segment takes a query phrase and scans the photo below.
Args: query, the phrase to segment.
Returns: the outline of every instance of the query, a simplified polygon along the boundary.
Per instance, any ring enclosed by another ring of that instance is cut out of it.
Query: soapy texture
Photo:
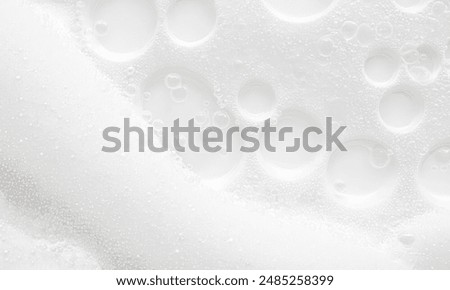
[[[0,86],[2,93],[0,108],[0,269],[319,269],[450,269],[450,113],[450,2],[409,0],[357,1],[344,0],[298,1],[291,0],[231,1],[187,0],[159,1],[135,0],[27,1],[1,0],[0,5]],[[102,154],[102,129],[120,125],[127,116],[135,126],[168,126],[174,118],[194,118],[199,123],[221,127],[259,125],[269,116],[281,126],[291,125],[297,130],[312,125],[322,126],[326,116],[332,116],[337,125],[348,125],[344,139],[349,152],[291,153],[260,151],[254,154],[230,153],[148,153]]]

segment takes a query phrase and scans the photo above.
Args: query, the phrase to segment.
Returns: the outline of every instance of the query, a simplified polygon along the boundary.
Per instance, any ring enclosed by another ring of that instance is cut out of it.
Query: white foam
[[[9,40],[1,43],[0,85],[3,95],[0,107],[0,156],[2,160],[0,187],[4,203],[16,207],[1,218],[8,259],[0,268],[27,268],[37,243],[58,249],[40,252],[43,261],[34,267],[83,268],[317,268],[439,268],[448,269],[448,195],[449,189],[446,156],[449,134],[449,18],[446,4],[440,1],[314,1],[170,1],[49,1],[25,2],[6,0],[0,2],[0,37]],[[298,129],[320,123],[330,114],[338,125],[348,125],[345,137],[349,152],[278,154],[261,151],[255,154],[165,154],[139,153],[102,155],[101,130],[108,126],[121,126],[124,117],[130,117],[134,125],[162,127],[177,118],[195,118],[199,123],[221,127],[259,125],[269,116],[280,125],[294,125]],[[52,238],[50,232],[23,226],[18,217],[42,212],[61,222],[55,229],[59,236]],[[34,238],[33,231],[44,237],[42,244]],[[61,252],[68,253],[68,259],[55,257]]]

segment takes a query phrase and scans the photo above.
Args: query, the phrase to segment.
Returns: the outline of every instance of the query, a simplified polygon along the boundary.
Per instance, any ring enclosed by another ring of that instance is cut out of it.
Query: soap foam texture
[[[28,1],[23,8],[5,1],[4,7],[39,16],[43,27],[23,31],[25,35],[41,35],[47,43],[31,48],[29,39],[3,31],[14,42],[1,48],[10,56],[2,85],[11,99],[21,95],[27,101],[13,100],[2,106],[3,145],[16,146],[14,150],[2,150],[1,190],[5,198],[5,205],[24,215],[24,223],[15,214],[6,215],[4,240],[0,247],[9,258],[2,267],[33,267],[14,258],[11,240],[22,239],[26,249],[39,246],[35,236],[44,235],[51,252],[42,251],[39,255],[50,255],[49,264],[62,263],[59,267],[146,268],[290,268],[389,268],[450,269],[450,230],[447,224],[450,207],[450,98],[450,2],[417,0],[351,1],[342,0],[304,1],[282,0],[236,1],[180,0],[174,1],[120,0],[60,1]],[[269,153],[183,154],[101,156],[98,150],[100,129],[119,123],[125,115],[130,115],[137,124],[158,126],[169,125],[174,118],[194,118],[200,124],[221,127],[259,125],[269,116],[280,126],[292,125],[298,130],[311,125],[323,126],[325,116],[333,116],[336,125],[348,125],[344,139],[349,151],[308,154]],[[40,132],[50,137],[50,141],[36,135],[42,148],[34,148],[17,132]],[[25,219],[31,215],[44,216],[41,227],[57,219],[52,229],[33,229]],[[73,263],[55,258],[55,243],[66,249]],[[71,136],[85,136],[84,140],[70,141]],[[29,18],[24,16],[21,22],[29,26]],[[28,233],[18,238],[18,228]],[[60,65],[65,75],[57,75]],[[326,255],[335,256],[332,263]]]

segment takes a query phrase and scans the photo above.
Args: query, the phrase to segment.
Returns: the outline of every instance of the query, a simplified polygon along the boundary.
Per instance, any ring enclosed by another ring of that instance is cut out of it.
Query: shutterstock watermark
[[[167,152],[169,148],[179,152],[201,152],[201,150],[212,153],[217,152],[230,152],[237,150],[247,153],[256,152],[263,147],[269,152],[280,150],[279,146],[274,146],[274,142],[284,142],[289,143],[283,148],[285,152],[296,152],[303,150],[313,153],[325,150],[330,151],[335,147],[342,151],[347,151],[345,147],[339,138],[347,126],[341,126],[333,131],[333,119],[327,116],[324,130],[315,126],[307,127],[297,137],[293,127],[284,127],[278,128],[272,125],[271,119],[267,119],[262,127],[230,127],[225,130],[214,126],[203,128],[195,125],[194,119],[190,119],[185,126],[180,125],[180,119],[176,119],[171,127],[164,127],[160,128],[148,127],[145,131],[142,127],[131,126],[129,117],[124,119],[123,130],[119,127],[107,127],[103,132],[103,138],[108,144],[102,147],[103,152],[112,153],[121,151],[130,153],[132,146],[132,142],[137,142],[137,151],[142,152],[148,151],[155,152]],[[240,138],[242,145],[237,149],[233,145],[236,138]],[[318,143],[316,137],[324,137]],[[289,136],[291,142],[287,142]]]

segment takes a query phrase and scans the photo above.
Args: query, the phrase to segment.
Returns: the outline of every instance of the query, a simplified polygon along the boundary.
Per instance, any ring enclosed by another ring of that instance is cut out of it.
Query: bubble
[[[172,100],[177,103],[181,103],[187,100],[187,89],[184,87],[177,87],[179,88],[172,89],[170,95],[171,93]]]
[[[150,110],[144,110],[142,113],[142,115],[145,121],[148,122],[152,121],[152,114]]]
[[[333,7],[336,1],[334,0],[322,0],[318,1],[302,0],[264,0],[266,7],[274,14],[278,17],[287,21],[298,22],[306,22],[315,20],[323,16],[329,12]]]
[[[286,152],[286,147],[294,146],[295,142],[294,138],[300,137],[302,140],[302,134],[305,129],[312,126],[321,128],[320,123],[311,115],[302,111],[294,109],[285,111],[277,119],[276,128],[289,127],[293,127],[293,133],[287,133],[283,141],[279,140],[272,135],[271,141],[271,145],[276,148],[276,152],[269,152],[264,145],[264,136],[261,132],[260,139],[261,147],[259,152],[262,163],[268,171],[278,177],[285,179],[295,178],[307,173],[306,171],[310,170],[315,161],[321,156],[320,152],[311,153],[306,151],[301,144],[297,152]],[[311,134],[309,140],[309,145],[314,146],[323,144],[321,135]]]
[[[143,104],[142,110],[147,110],[152,112],[152,118],[160,120],[167,124],[172,125],[175,119],[180,119],[180,126],[186,126],[189,119],[194,119],[196,126],[211,126],[211,120],[223,124],[225,116],[221,113],[221,110],[214,97],[212,86],[209,82],[196,73],[183,68],[168,68],[156,72],[142,82],[141,90],[144,99],[147,94],[149,99]],[[241,153],[238,146],[232,152],[223,154],[205,152],[203,149],[201,152],[193,152],[188,149],[184,153],[178,152],[183,162],[187,166],[205,182],[215,182],[218,180],[229,180],[240,162],[241,158]],[[197,146],[201,147],[202,141],[201,134],[197,134],[195,141]],[[234,122],[232,116],[228,115],[228,122],[231,126]],[[180,83],[182,87],[177,87]]]
[[[133,76],[136,72],[136,71],[135,67],[132,66],[128,67],[125,71],[125,73],[129,76]]]
[[[339,150],[333,152],[328,164],[327,173],[327,182],[341,201],[349,205],[365,205],[370,206],[382,201],[386,195],[393,186],[396,174],[396,167],[393,155],[386,147],[374,141],[362,140],[348,141],[345,144],[348,151],[344,152]],[[343,186],[336,187],[336,184],[343,184]],[[343,191],[338,188],[345,188]]]
[[[388,38],[392,36],[393,31],[393,27],[391,23],[387,22],[382,22],[377,25],[376,30],[378,35],[383,38]]]
[[[169,68],[158,71],[143,81],[141,88],[141,92],[143,92],[143,98],[148,98],[148,101],[144,103],[144,109],[151,109],[155,117],[171,124],[176,119],[187,121],[204,112],[204,108],[203,104],[207,101],[211,103],[215,102],[211,85],[204,79],[196,73],[183,68]],[[178,86],[182,82],[182,86]]]
[[[367,24],[361,24],[358,29],[357,32],[356,38],[360,45],[365,47],[367,46],[375,40],[375,34],[371,27]]]
[[[408,71],[411,77],[416,81],[420,83],[426,83],[431,78],[431,74],[429,70],[428,71],[425,67],[419,66],[412,66],[412,67],[408,69]]]
[[[392,0],[393,2],[400,10],[411,13],[416,13],[421,11],[427,6],[430,1],[431,0]]]
[[[97,53],[103,57],[110,59],[115,59],[119,60],[133,58],[147,46],[152,39],[156,29],[156,11],[152,1],[142,0],[136,0],[132,1],[124,0],[105,0],[95,1],[91,0],[89,3],[89,12],[86,22],[93,27],[94,35],[92,35],[93,46]]]
[[[398,237],[398,239],[403,245],[407,246],[411,246],[415,241],[415,237],[413,235],[407,234],[403,234]]]
[[[150,101],[152,97],[152,94],[149,92],[144,92],[143,94],[143,98],[144,102]]]
[[[219,145],[223,148],[218,152],[207,152],[202,149],[197,153],[189,151],[179,154],[182,158],[184,163],[188,165],[191,169],[205,181],[212,185],[219,185],[228,182],[234,175],[239,166],[240,162],[242,158],[242,154],[239,149],[240,147],[240,139],[236,138],[233,138],[231,152],[226,152],[227,149],[225,143]],[[202,144],[203,138],[201,134],[198,134],[195,139],[196,144]],[[230,124],[234,122],[234,120],[230,120]],[[218,144],[209,144],[213,146]]]
[[[213,125],[218,127],[221,128],[226,128],[230,123],[230,118],[229,114],[223,111],[218,111],[214,113],[213,118]]]
[[[412,64],[418,62],[420,58],[420,54],[417,50],[417,47],[414,45],[408,43],[403,46],[402,47],[400,51],[402,60],[407,64]]]
[[[168,12],[167,19],[168,28],[169,32],[173,38],[185,44],[188,43],[193,43],[204,40],[207,36],[211,34],[216,24],[216,10],[213,1],[205,0],[177,0]]]
[[[126,94],[129,96],[133,96],[135,95],[137,91],[137,87],[134,85],[127,85],[125,89]]]
[[[426,45],[420,45],[417,49],[419,56],[417,61],[408,65],[407,68],[408,73],[413,80],[421,84],[427,84],[433,82],[437,77],[441,69],[441,58],[439,54],[431,47]]]
[[[378,49],[380,50],[373,51],[365,61],[364,70],[365,75],[367,80],[374,85],[380,86],[384,86],[388,84],[393,81],[397,75],[400,67],[400,63],[399,58],[395,51],[388,49]]]
[[[275,107],[276,103],[276,98],[275,93],[272,87],[267,83],[263,81],[252,80],[244,84],[240,90],[238,97],[238,103],[240,111],[245,115],[250,118],[261,120],[266,118],[270,116]]]
[[[328,37],[323,37],[319,40],[318,45],[318,49],[321,56],[327,57],[329,56],[335,51],[336,47],[334,46],[334,42]]]
[[[95,30],[99,35],[103,35],[107,33],[108,29],[108,24],[106,22],[102,21],[98,21],[95,25]]]
[[[356,33],[357,33],[358,27],[356,23],[352,21],[345,21],[342,26],[341,29],[341,33],[344,38],[344,39],[349,40],[355,37]]]
[[[379,105],[379,114],[382,121],[387,128],[394,130],[410,130],[416,127],[423,117],[424,107],[423,100],[413,93],[411,89],[402,88],[398,87],[385,93]]]
[[[168,74],[165,79],[165,85],[170,89],[176,89],[181,87],[182,85],[182,83],[181,76],[175,73],[170,73],[172,74]]]
[[[371,164],[376,168],[383,168],[389,165],[390,161],[391,161],[391,157],[393,154],[392,152],[388,150],[384,147],[379,145],[376,145],[371,148]]]
[[[428,197],[436,198],[436,201],[445,201],[446,205],[450,205],[450,156],[450,144],[444,144],[430,151],[424,158],[419,170],[419,182],[424,192],[430,196]]]
[[[450,240],[450,227],[448,221],[450,217],[448,211],[432,211],[432,212],[419,215],[414,218],[410,221],[400,225],[400,230],[401,234],[398,238],[405,248],[402,254],[409,260],[413,261],[413,269],[443,270],[449,267],[448,261],[450,261],[450,254],[448,245]]]
[[[432,8],[433,14],[436,16],[440,16],[446,13],[447,8],[446,4],[441,1],[437,1],[433,4]]]

